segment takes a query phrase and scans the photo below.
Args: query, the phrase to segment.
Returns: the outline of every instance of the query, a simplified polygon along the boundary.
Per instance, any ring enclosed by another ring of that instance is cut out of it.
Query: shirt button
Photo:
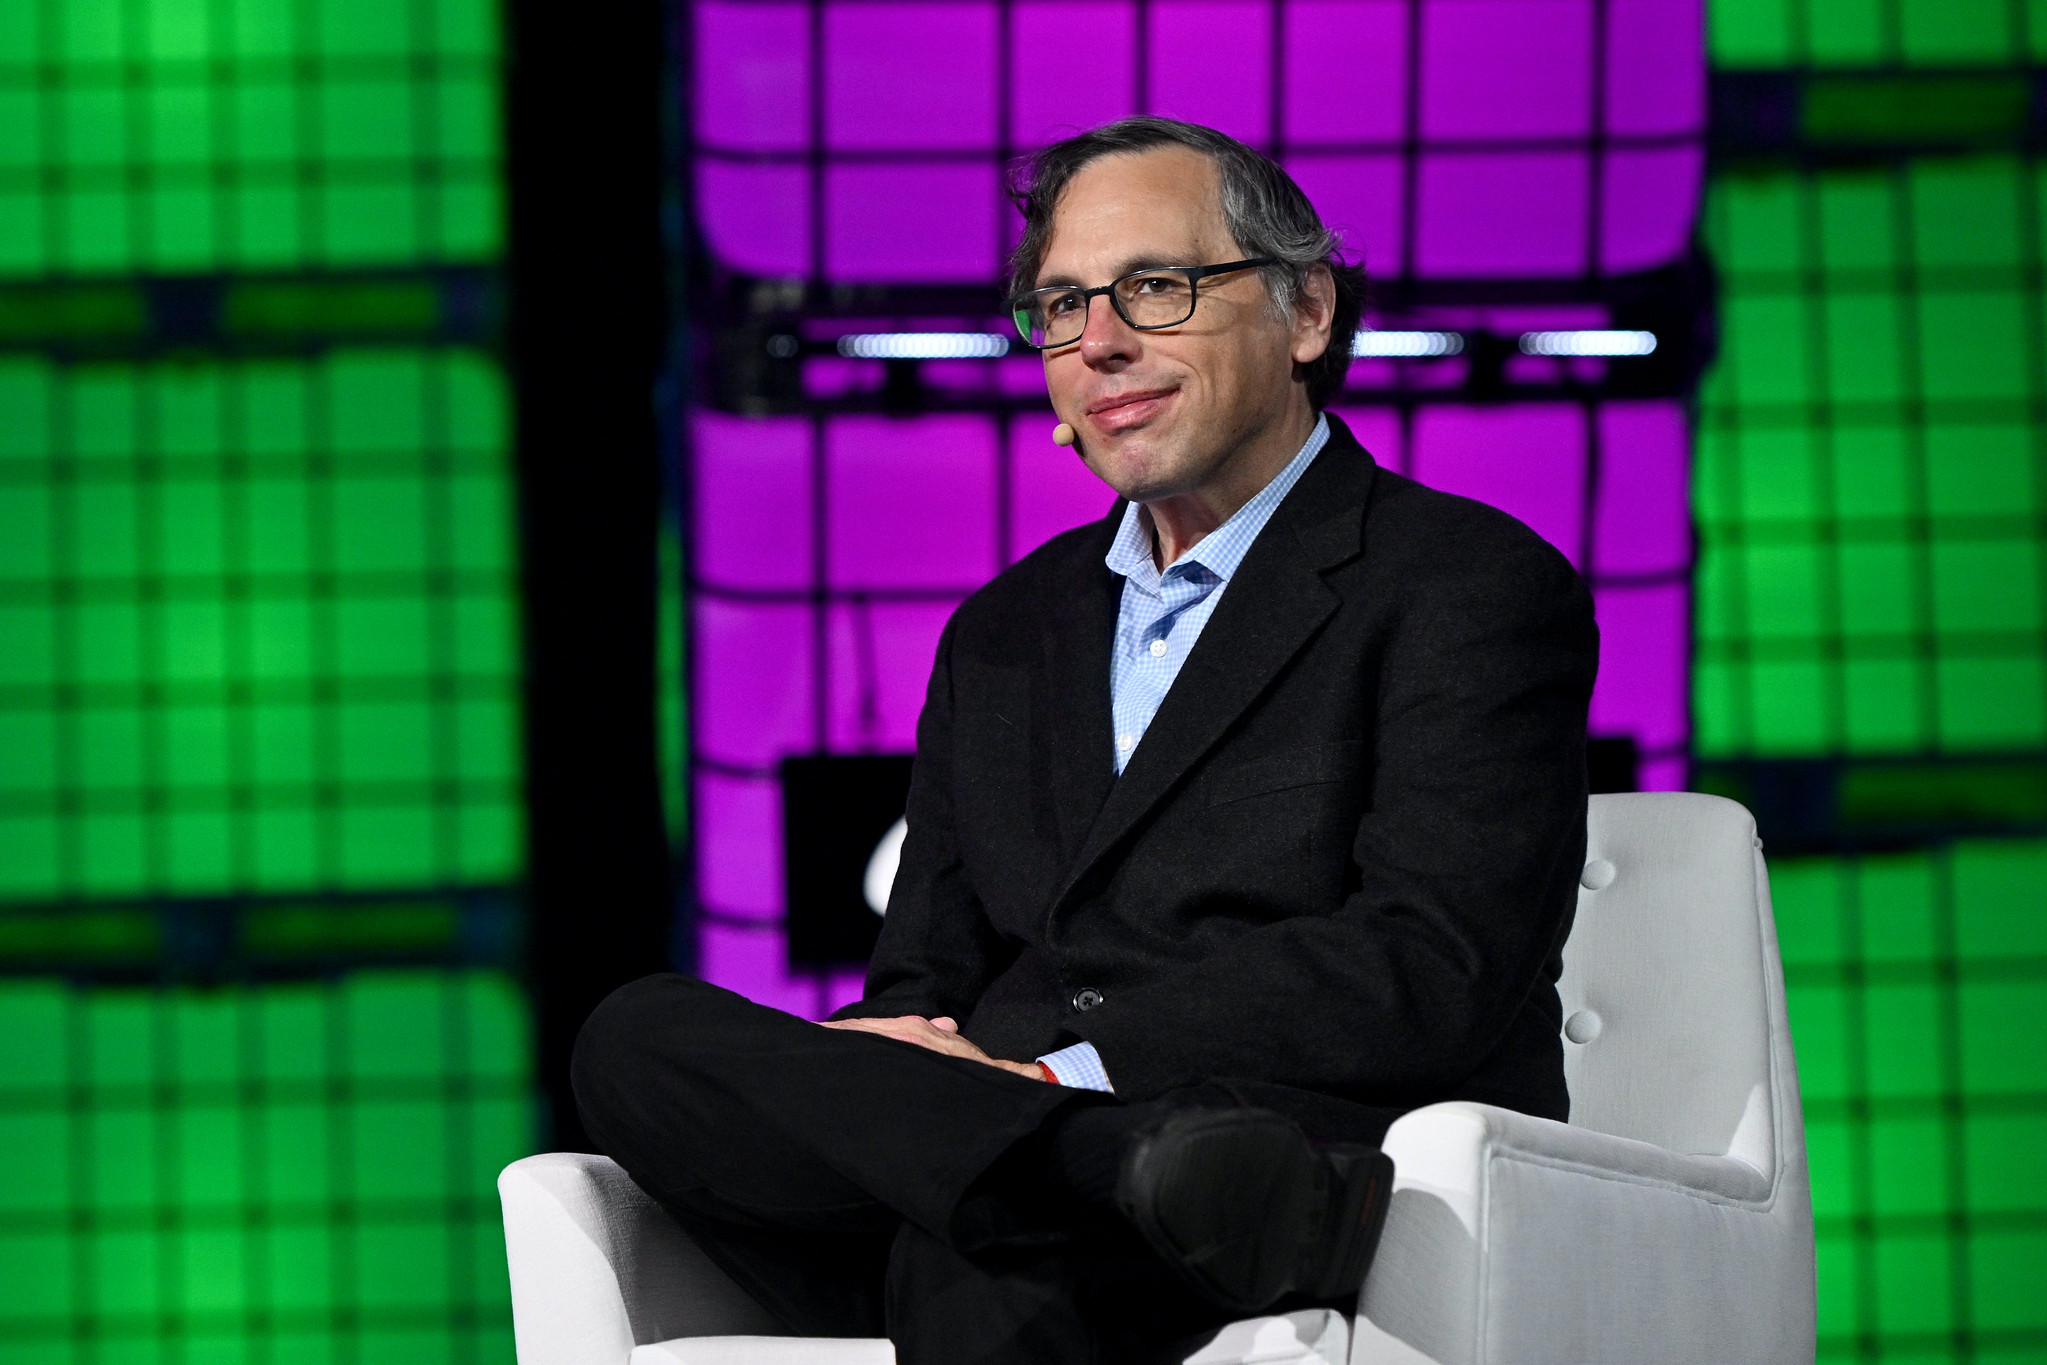
[[[1117,736],[1117,744],[1120,751],[1128,752],[1134,747],[1135,739],[1133,735],[1126,733]]]
[[[1071,999],[1072,1008],[1077,1012],[1087,1012],[1103,1003],[1104,997],[1098,989],[1091,987],[1082,987],[1075,992]]]
[[[1168,653],[1168,645],[1164,639],[1154,639],[1150,646],[1150,652],[1154,658],[1163,658]]]

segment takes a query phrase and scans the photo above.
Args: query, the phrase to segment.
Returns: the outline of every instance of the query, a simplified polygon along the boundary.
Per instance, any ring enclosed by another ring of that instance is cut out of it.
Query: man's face
[[[1078,449],[1091,469],[1124,496],[1144,503],[1191,492],[1213,480],[1232,455],[1303,408],[1304,398],[1292,379],[1295,361],[1313,359],[1323,349],[1312,324],[1290,323],[1275,310],[1257,270],[1201,280],[1194,315],[1182,325],[1159,331],[1134,331],[1115,311],[1106,295],[1092,299],[1085,332],[1077,342],[1044,352],[1047,387],[1054,408],[1078,433]],[[1036,285],[1071,284],[1093,287],[1148,266],[1222,264],[1246,256],[1224,225],[1216,167],[1193,149],[1171,147],[1098,158],[1074,176],[1058,202]]]

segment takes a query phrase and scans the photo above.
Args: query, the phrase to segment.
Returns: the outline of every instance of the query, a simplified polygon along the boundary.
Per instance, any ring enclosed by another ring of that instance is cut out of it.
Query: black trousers
[[[598,1145],[690,1232],[712,1259],[797,1336],[891,1337],[900,1365],[1132,1365],[1179,1361],[1187,1339],[1230,1319],[1183,1286],[1127,1227],[1047,1188],[1041,1173],[1043,1133],[1076,1105],[1117,1104],[1111,1097],[1055,1086],[874,1034],[824,1028],[699,981],[666,974],[615,991],[586,1023],[574,1056],[573,1083],[586,1128]]]

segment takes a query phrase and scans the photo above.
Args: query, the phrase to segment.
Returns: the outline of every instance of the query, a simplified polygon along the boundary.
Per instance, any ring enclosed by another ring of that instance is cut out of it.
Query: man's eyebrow
[[[1128,257],[1115,265],[1109,279],[1113,280],[1138,271],[1190,263],[1168,253],[1148,252]],[[1069,274],[1062,274],[1046,277],[1041,277],[1036,287],[1084,287],[1079,279]]]

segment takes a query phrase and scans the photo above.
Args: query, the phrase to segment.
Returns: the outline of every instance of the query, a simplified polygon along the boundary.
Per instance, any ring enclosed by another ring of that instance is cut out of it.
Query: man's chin
[[[1147,428],[1125,434],[1090,450],[1087,461],[1093,472],[1125,499],[1138,502],[1150,502],[1182,492],[1182,462],[1176,444],[1162,439]]]

